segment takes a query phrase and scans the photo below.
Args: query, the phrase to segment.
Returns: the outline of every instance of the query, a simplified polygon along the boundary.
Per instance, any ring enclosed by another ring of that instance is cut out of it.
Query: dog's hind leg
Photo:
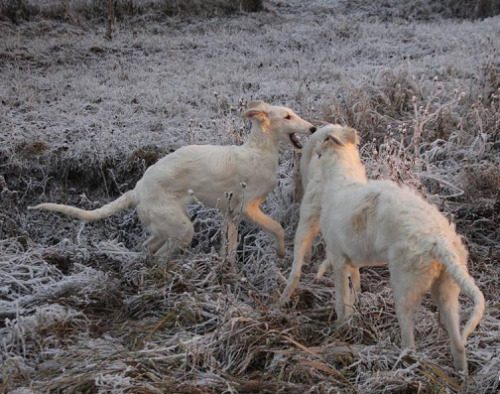
[[[389,262],[390,280],[391,286],[393,290],[393,295],[395,303],[395,308],[401,331],[401,344],[403,348],[409,348],[414,347],[415,343],[414,338],[414,314],[416,309],[420,306],[422,295],[429,290],[436,277],[436,273],[431,266],[422,268],[418,268],[419,264],[409,265],[408,263],[399,261],[400,262]]]
[[[142,244],[143,249],[153,254],[157,252],[160,247],[165,243],[164,239],[157,238],[156,236],[152,235]]]
[[[163,256],[168,258],[172,256],[173,253],[180,249],[184,248],[190,244],[192,240],[194,232],[194,228],[187,215],[183,215],[185,216],[184,220],[180,220],[172,221],[169,223],[172,227],[172,231],[168,231],[169,235],[165,238],[163,244],[155,253],[156,256]]]
[[[146,204],[138,208],[141,217],[147,219],[143,221],[147,223],[152,235],[143,245],[156,255],[169,256],[178,249],[186,246],[191,242],[194,232],[193,225],[188,217],[184,208],[176,197],[166,194],[156,195],[153,203]]]
[[[450,346],[455,367],[459,370],[467,371],[467,364],[464,344],[462,341],[460,333],[459,302],[459,298],[460,288],[447,272],[443,272],[440,278],[435,281],[431,288],[431,292],[433,299],[438,307],[440,313],[440,317],[447,331],[450,338]]]

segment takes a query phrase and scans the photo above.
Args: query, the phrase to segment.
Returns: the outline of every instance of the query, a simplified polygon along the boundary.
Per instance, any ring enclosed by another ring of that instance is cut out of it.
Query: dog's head
[[[258,122],[262,130],[268,133],[272,133],[278,140],[285,142],[291,142],[296,148],[300,149],[303,147],[295,134],[302,134],[309,135],[315,132],[316,128],[310,123],[304,120],[294,113],[290,108],[270,105],[262,101],[252,101],[249,105],[249,109],[242,114],[243,117],[252,120],[252,122]]]
[[[344,150],[349,150],[356,149],[360,142],[360,139],[356,130],[351,128],[337,125],[328,125],[319,130],[324,136],[322,143],[317,145],[315,149],[316,154],[320,157],[326,154],[328,155],[337,153]]]

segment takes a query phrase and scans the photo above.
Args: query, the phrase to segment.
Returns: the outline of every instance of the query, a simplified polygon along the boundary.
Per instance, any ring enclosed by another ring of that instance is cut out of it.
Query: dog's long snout
[[[317,128],[313,126],[313,127],[310,128],[310,132],[313,133],[317,131]]]

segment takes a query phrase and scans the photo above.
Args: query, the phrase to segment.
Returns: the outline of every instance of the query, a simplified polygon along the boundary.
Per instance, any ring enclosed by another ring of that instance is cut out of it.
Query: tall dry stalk
[[[108,8],[107,23],[106,38],[111,41],[114,28],[114,21],[115,15],[114,8],[114,0],[108,0]]]

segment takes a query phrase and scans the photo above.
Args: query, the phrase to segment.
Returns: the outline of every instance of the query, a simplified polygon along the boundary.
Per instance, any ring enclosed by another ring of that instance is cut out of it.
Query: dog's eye
[[[289,120],[291,119],[291,115],[289,114],[287,114],[284,118],[284,119]]]

